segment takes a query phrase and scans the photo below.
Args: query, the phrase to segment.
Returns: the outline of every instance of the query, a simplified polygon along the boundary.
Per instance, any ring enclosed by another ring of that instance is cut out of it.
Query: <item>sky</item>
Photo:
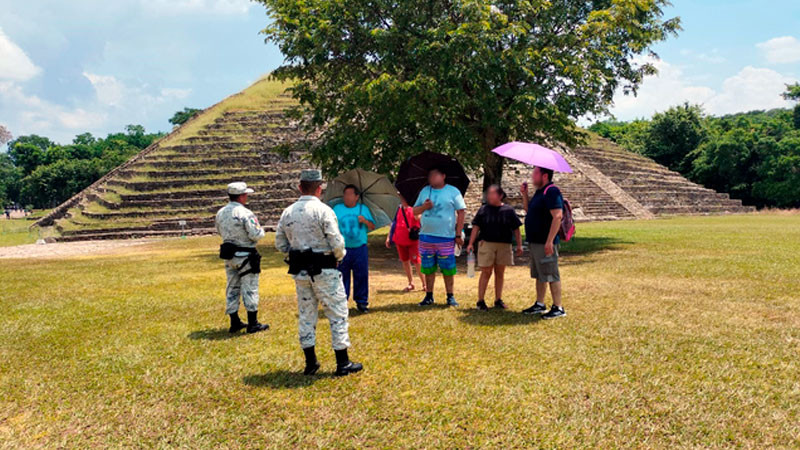
[[[242,89],[281,64],[283,57],[274,45],[265,43],[259,32],[268,23],[263,5],[247,0],[0,0],[0,122],[15,135],[38,134],[66,144],[76,135],[87,131],[99,136],[123,130],[127,124],[143,124],[148,131],[170,131],[169,117],[184,107],[205,108]],[[659,69],[659,75],[647,78],[636,97],[618,94],[611,112],[619,120],[643,118],[685,101],[702,104],[707,113],[718,114],[791,106],[779,96],[786,84],[800,81],[800,0],[674,0],[664,17],[681,17],[683,32],[653,47],[659,58],[651,60]]]

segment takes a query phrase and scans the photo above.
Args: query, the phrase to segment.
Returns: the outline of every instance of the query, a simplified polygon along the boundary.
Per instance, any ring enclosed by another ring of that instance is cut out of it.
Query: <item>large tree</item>
[[[787,100],[793,100],[799,102],[794,108],[793,119],[793,124],[796,129],[800,130],[800,83],[795,83],[791,85],[787,85],[787,90],[781,95]]]
[[[311,128],[322,130],[322,136],[310,147],[312,159],[330,173],[357,166],[394,173],[400,160],[423,149],[451,153],[472,169],[484,168],[484,184],[500,181],[503,161],[489,150],[510,140],[558,141],[574,145],[582,136],[574,121],[583,114],[605,114],[618,88],[633,94],[645,75],[656,73],[653,66],[637,56],[652,54],[651,46],[679,30],[679,19],[663,19],[663,8],[669,4],[667,0],[502,0],[494,2],[475,0],[258,0],[266,6],[272,23],[264,30],[267,40],[277,43],[286,61],[273,75],[294,83],[291,90]]]

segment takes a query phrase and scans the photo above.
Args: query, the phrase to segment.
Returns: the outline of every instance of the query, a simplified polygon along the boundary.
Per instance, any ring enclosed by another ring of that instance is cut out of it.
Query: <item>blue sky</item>
[[[149,131],[169,130],[168,118],[183,106],[206,107],[243,88],[281,63],[282,57],[274,46],[266,45],[259,33],[267,21],[262,5],[245,0],[61,0],[0,0],[0,122],[15,135],[37,133],[65,143],[84,130],[102,136],[132,123],[143,124]],[[613,112],[619,120],[645,117],[685,100],[703,104],[708,112],[717,114],[790,105],[779,97],[784,84],[800,80],[800,2],[794,0],[755,1],[751,0],[676,0],[666,16],[681,16],[684,29],[679,36],[657,46],[659,75],[645,81],[638,97],[617,96]]]

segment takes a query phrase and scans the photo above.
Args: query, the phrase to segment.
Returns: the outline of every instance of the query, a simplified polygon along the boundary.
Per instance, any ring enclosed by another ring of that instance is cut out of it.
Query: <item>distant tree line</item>
[[[80,191],[164,135],[163,133],[146,133],[144,127],[137,125],[128,125],[124,132],[110,134],[105,138],[97,138],[89,133],[80,134],[74,138],[72,143],[67,145],[57,144],[46,137],[35,135],[21,136],[8,142],[8,153],[0,153],[0,204],[5,205],[16,203],[27,207],[42,208],[54,207]]]
[[[628,122],[607,121],[594,124],[589,129],[629,150],[645,155],[698,183],[721,192],[727,192],[749,205],[787,208],[800,206],[800,104],[792,109],[779,109],[741,113],[716,117],[706,115],[700,106],[685,104],[654,115],[651,120],[636,120]],[[783,96],[790,100],[800,101],[800,84],[788,86]]]

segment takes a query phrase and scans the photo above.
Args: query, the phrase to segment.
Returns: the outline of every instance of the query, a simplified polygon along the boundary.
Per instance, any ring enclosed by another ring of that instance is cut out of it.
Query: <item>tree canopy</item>
[[[169,123],[175,126],[178,126],[183,124],[201,112],[203,111],[200,109],[185,107],[182,111],[178,111],[169,119]]]
[[[800,207],[800,127],[794,121],[792,111],[785,109],[758,111],[715,117],[706,116],[699,106],[681,105],[655,115],[651,121],[639,120],[629,123],[614,121],[593,124],[590,129],[632,151],[636,151],[652,158],[698,183],[721,192],[726,192],[748,204],[757,206]]]
[[[297,112],[308,119],[307,126],[323,132],[310,148],[312,159],[330,173],[353,167],[370,168],[394,174],[400,160],[425,149],[453,154],[470,169],[484,168],[484,183],[500,181],[503,161],[488,150],[510,140],[577,142],[582,138],[574,120],[588,113],[605,113],[618,87],[633,94],[645,75],[655,73],[655,67],[636,56],[651,54],[651,46],[679,30],[679,19],[662,19],[667,0],[523,1],[437,0],[417,1],[353,0],[345,2],[322,0],[258,0],[265,5],[272,23],[263,31],[268,41],[276,42],[286,59],[273,76],[294,82],[291,92],[301,105]]]

